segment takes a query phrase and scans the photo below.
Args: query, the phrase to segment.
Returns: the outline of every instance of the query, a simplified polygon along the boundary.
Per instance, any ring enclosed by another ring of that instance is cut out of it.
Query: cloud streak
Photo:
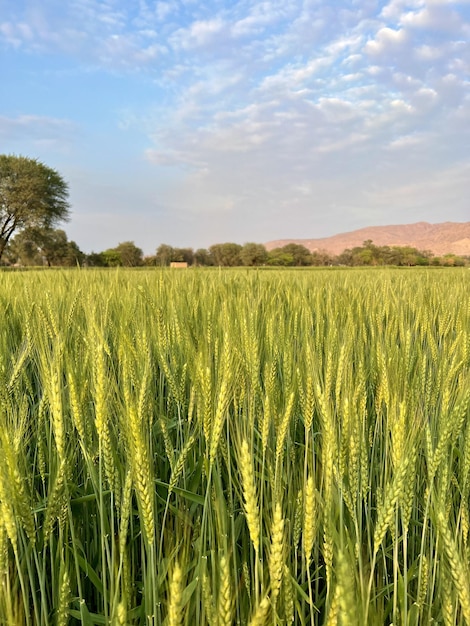
[[[21,115],[14,117],[0,116],[0,140],[5,143],[10,142],[23,142],[27,141],[31,144],[42,145],[46,145],[64,150],[71,145],[73,138],[77,132],[77,128],[73,122],[66,120],[34,115]]]

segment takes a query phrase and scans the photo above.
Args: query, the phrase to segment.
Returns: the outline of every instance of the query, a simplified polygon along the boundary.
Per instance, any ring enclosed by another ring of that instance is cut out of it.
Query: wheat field
[[[306,626],[470,624],[470,272],[464,269],[366,270],[327,269],[302,271],[118,270],[3,272],[0,276],[0,622],[4,626],[59,625],[257,625],[297,624]]]

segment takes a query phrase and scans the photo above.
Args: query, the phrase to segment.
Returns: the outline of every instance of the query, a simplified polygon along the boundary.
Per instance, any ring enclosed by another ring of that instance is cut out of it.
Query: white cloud
[[[436,104],[437,104],[438,96],[437,92],[435,89],[427,87],[421,87],[411,96],[414,107],[421,111]]]
[[[318,102],[318,107],[325,117],[325,119],[332,123],[340,123],[349,121],[357,117],[357,111],[349,102],[336,98],[325,98],[321,97]]]
[[[401,48],[408,38],[404,29],[398,29],[398,30],[387,27],[382,27],[377,33],[374,39],[368,41],[365,46],[365,51],[372,56],[376,56],[390,54],[396,50]]]
[[[355,36],[341,37],[330,44],[326,46],[326,51],[332,55],[337,56],[342,53],[346,52],[346,50],[349,54],[351,50],[358,50],[362,43],[363,39],[363,35],[353,35]]]
[[[283,17],[289,14],[289,3],[284,4],[266,1],[253,5],[249,13],[245,16],[235,21],[231,28],[232,35],[236,37],[243,37],[251,35],[257,35],[263,32],[266,28],[279,20]]]
[[[380,16],[388,20],[397,20],[401,16],[405,9],[415,8],[419,8],[425,5],[425,0],[392,0],[383,7]]]
[[[457,34],[461,32],[462,28],[462,23],[459,15],[455,12],[441,6],[428,6],[418,11],[414,11],[403,14],[400,19],[401,24],[405,27],[424,29],[435,31],[446,31],[453,32]]]
[[[398,137],[394,139],[388,144],[387,148],[391,150],[408,150],[415,147],[419,146],[425,142],[430,138],[429,134],[425,133],[414,133],[416,132]]]
[[[259,86],[260,92],[275,92],[279,90],[287,92],[306,84],[317,75],[319,75],[332,64],[333,60],[331,57],[325,56],[326,57],[314,58],[308,61],[303,65],[294,66],[290,65],[284,66],[277,73],[265,76]]]
[[[419,46],[415,49],[415,53],[416,57],[420,60],[429,61],[434,61],[442,57],[446,53],[442,49],[437,46],[433,46],[425,44]]]
[[[227,26],[225,22],[220,17],[213,18],[215,19],[195,21],[187,28],[177,30],[172,37],[172,41],[177,49],[189,50],[204,47],[214,42],[217,37],[220,36]]]

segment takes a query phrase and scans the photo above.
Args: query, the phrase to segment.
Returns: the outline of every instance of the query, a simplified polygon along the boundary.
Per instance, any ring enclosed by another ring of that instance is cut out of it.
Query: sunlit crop
[[[73,624],[229,626],[233,624],[370,625],[470,624],[470,271],[458,268],[446,270],[327,270],[271,271],[143,270],[0,273],[0,625]]]

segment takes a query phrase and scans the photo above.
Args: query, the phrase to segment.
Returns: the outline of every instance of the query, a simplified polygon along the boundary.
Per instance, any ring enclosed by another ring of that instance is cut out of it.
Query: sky
[[[151,255],[161,243],[198,248],[225,241],[262,243],[281,238],[318,238],[373,225],[470,220],[470,0],[263,0],[0,0],[0,152],[35,157],[61,174],[70,187],[71,219],[64,229],[84,252],[99,251],[130,240]]]

